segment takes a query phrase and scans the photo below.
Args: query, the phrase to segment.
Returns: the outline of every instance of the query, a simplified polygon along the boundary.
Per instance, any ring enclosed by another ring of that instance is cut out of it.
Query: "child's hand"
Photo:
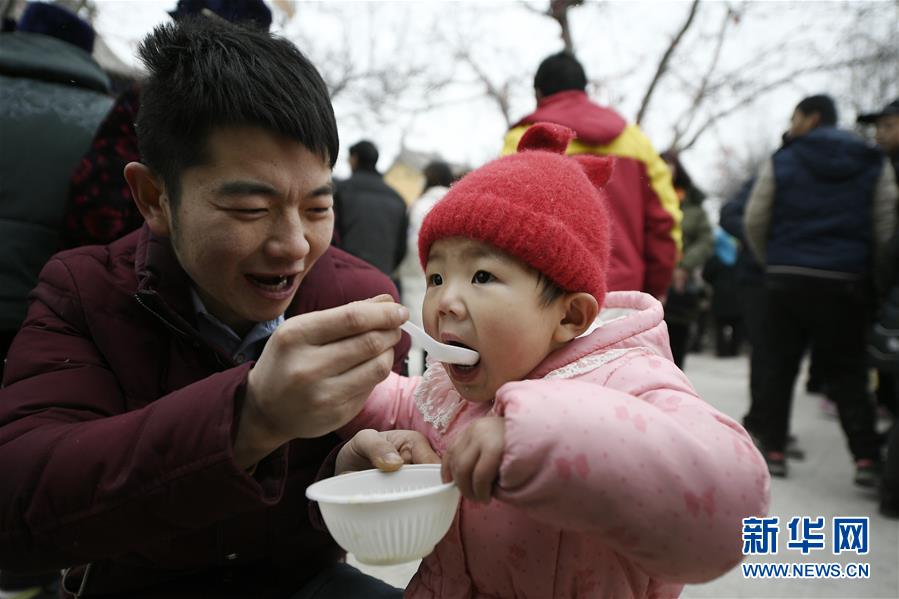
[[[462,433],[443,456],[441,474],[444,482],[455,481],[463,496],[474,501],[489,503],[492,495],[493,485],[498,477],[504,448],[505,423],[503,417],[489,416],[474,421]]]
[[[372,429],[360,430],[339,452],[335,464],[335,475],[350,471],[368,469],[373,466],[383,471],[393,471],[398,469],[405,463],[419,464],[426,463],[440,463],[440,458],[433,450],[425,437],[416,431],[406,430],[394,430],[383,432],[378,432]]]

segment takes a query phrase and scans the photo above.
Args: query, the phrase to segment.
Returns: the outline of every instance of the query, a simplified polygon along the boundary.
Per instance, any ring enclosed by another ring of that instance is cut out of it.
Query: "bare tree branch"
[[[568,10],[573,7],[582,5],[584,0],[550,0],[548,8],[544,10],[539,9],[527,3],[522,4],[523,7],[533,13],[549,17],[556,21],[560,27],[560,36],[563,41],[564,49],[568,52],[574,54],[574,46],[570,31],[568,19]]]
[[[510,98],[511,82],[507,80],[501,84],[494,83],[487,74],[471,56],[468,50],[459,50],[455,56],[465,62],[475,73],[479,81],[483,86],[486,94],[491,100],[495,102],[501,113],[505,121],[507,128],[511,126],[513,122],[511,113]]]
[[[568,12],[570,8],[581,5],[584,0],[550,0],[549,7],[547,14],[559,23],[561,31],[560,35],[563,41],[565,50],[571,54],[575,54],[573,41],[571,35],[568,19]]]
[[[849,68],[858,67],[879,59],[879,55],[874,55],[807,67],[801,67],[793,70],[782,76],[747,91],[728,107],[712,114],[696,129],[688,142],[678,147],[682,151],[691,148],[706,130],[720,119],[727,116],[753,102],[760,96],[791,82],[800,76],[814,73],[831,72]]]
[[[342,43],[326,45],[309,43],[298,43],[318,66],[333,101],[340,99],[341,118],[352,120],[365,113],[369,122],[388,125],[407,120],[410,114],[428,110],[434,105],[435,95],[453,82],[455,63],[446,68],[435,68],[426,54],[416,51],[422,24],[412,27],[411,14],[404,14],[400,22],[391,24],[398,34],[390,37],[390,47],[385,47],[382,39],[378,37],[380,15],[372,5],[364,14],[366,27],[362,29],[343,26],[338,30]],[[336,5],[320,9],[321,13],[343,24],[347,23],[348,9]]]
[[[709,82],[718,65],[729,25],[734,20],[736,12],[728,5],[725,12],[715,38],[715,44],[709,64],[694,94],[689,108],[685,110],[674,126],[674,135],[669,147],[676,149],[682,135],[690,129],[699,111],[699,107],[706,99]]]
[[[667,70],[669,61],[684,35],[688,30],[692,24],[698,9],[699,4],[699,0],[693,0],[687,18],[676,35],[672,40],[663,55],[647,90],[645,93],[636,117],[636,123],[640,124],[649,104],[656,86]]]

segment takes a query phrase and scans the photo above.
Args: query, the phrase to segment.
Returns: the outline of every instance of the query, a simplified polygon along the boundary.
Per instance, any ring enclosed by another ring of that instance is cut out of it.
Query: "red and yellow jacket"
[[[514,153],[521,136],[531,124],[542,121],[564,125],[574,130],[578,136],[569,145],[567,152],[571,154],[593,154],[617,157],[614,174],[605,189],[610,201],[610,212],[614,223],[608,289],[612,291],[637,290],[659,297],[665,295],[681,249],[681,212],[678,199],[672,185],[670,171],[637,125],[630,125],[614,110],[594,104],[583,91],[571,90],[557,93],[540,100],[536,111],[520,120],[506,135],[502,155]]]

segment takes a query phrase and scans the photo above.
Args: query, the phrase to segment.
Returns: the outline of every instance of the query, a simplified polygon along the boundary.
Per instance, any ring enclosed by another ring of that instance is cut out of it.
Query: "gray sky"
[[[296,16],[288,22],[276,8],[274,30],[293,40],[325,73],[336,68],[329,55],[349,52],[358,65],[393,66],[399,56],[427,65],[437,74],[451,69],[462,82],[429,99],[444,106],[424,112],[403,109],[389,110],[383,123],[364,118],[358,99],[343,94],[334,100],[343,150],[335,173],[346,176],[345,149],[362,137],[370,138],[381,147],[380,169],[388,168],[403,141],[412,149],[442,153],[448,160],[478,165],[497,155],[506,126],[498,109],[489,100],[479,97],[472,70],[448,55],[438,36],[463,46],[492,78],[500,80],[515,72],[518,85],[512,103],[514,118],[534,109],[531,85],[534,70],[543,57],[562,48],[557,24],[550,19],[511,1],[454,2],[418,0],[405,2],[298,2]],[[632,121],[661,53],[686,16],[688,1],[589,3],[570,12],[576,50],[591,79],[599,79],[602,85],[591,90],[596,98],[611,105]],[[751,2],[739,24],[733,24],[719,60],[724,69],[770,60],[763,50],[781,38],[804,43],[802,56],[781,56],[770,69],[790,67],[834,51],[844,7],[842,2]],[[719,122],[682,158],[696,181],[705,186],[716,186],[722,152],[745,153],[751,147],[775,147],[795,104],[805,95],[827,91],[838,95],[846,76],[802,76],[776,92],[764,95],[735,115]],[[97,29],[125,61],[132,61],[136,42],[157,24],[165,21],[176,0],[98,0]],[[680,76],[693,80],[711,58],[713,44],[709,42],[720,23],[724,3],[704,3],[677,59]],[[672,78],[657,90],[643,128],[660,151],[670,142],[673,122],[688,101],[684,83]],[[411,88],[401,101],[419,105],[421,90]],[[845,105],[840,124],[851,125],[855,114]],[[883,13],[895,18],[896,9]],[[546,1],[532,5],[542,10]],[[890,10],[889,2],[876,5]]]

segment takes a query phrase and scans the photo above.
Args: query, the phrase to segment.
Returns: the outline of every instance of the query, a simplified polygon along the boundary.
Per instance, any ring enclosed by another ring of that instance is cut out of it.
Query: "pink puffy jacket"
[[[683,583],[705,582],[725,573],[742,560],[741,518],[767,514],[770,481],[765,463],[742,427],[698,398],[686,377],[671,361],[662,306],[650,296],[639,292],[610,292],[595,329],[548,356],[526,380],[502,385],[493,404],[468,403],[456,393],[442,367],[434,363],[421,379],[392,375],[375,389],[361,414],[341,432],[348,435],[363,428],[410,428],[424,433],[438,453],[442,453],[472,420],[490,413],[506,418],[506,445],[494,500],[487,506],[463,500],[450,531],[423,562],[407,589],[406,597],[472,598],[477,597],[555,598],[560,597],[672,597],[680,595]]]

